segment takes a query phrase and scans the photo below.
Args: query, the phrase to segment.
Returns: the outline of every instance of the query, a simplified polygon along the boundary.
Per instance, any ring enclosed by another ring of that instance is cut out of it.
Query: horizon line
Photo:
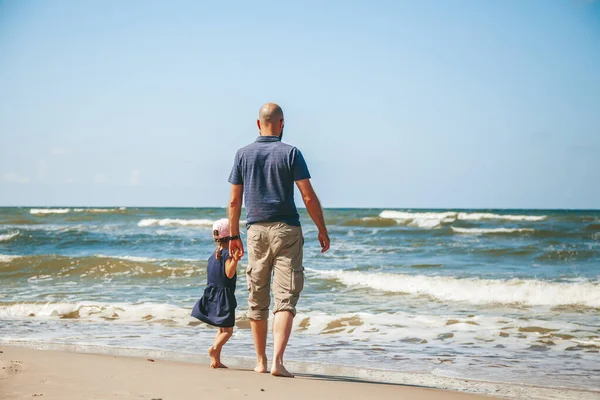
[[[370,206],[348,207],[323,207],[324,210],[443,210],[447,211],[456,210],[460,211],[467,210],[493,210],[516,211],[520,210],[537,211],[600,211],[600,208],[546,208],[498,207],[390,207]],[[22,205],[18,206],[12,205],[0,205],[0,209],[12,208],[45,209],[65,209],[80,208],[85,209],[102,208],[149,209],[227,209],[227,207],[219,206],[136,206],[114,205],[96,205],[92,206],[70,205],[50,206],[32,205]],[[306,207],[297,207],[298,210],[306,210]]]

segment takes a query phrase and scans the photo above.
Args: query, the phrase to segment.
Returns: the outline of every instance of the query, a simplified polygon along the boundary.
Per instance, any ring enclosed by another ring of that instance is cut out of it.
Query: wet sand
[[[234,368],[215,370],[204,364],[120,356],[74,353],[65,351],[43,350],[2,346],[0,358],[0,398],[8,400],[38,398],[45,400],[84,399],[146,399],[179,400],[208,398],[223,399],[283,399],[287,400],[324,399],[356,399],[461,400],[493,399],[491,397],[396,384],[370,382],[354,378],[331,375],[298,374],[295,379],[275,378],[268,374],[258,374],[250,370]]]

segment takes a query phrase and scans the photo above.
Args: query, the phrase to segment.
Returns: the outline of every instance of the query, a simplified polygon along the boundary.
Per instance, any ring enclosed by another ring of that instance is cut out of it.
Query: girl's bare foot
[[[219,357],[219,355],[216,349],[212,346],[208,349],[208,353],[209,355],[211,360],[210,364],[211,368],[220,368],[221,363]]]
[[[280,377],[293,378],[294,378],[294,375],[288,371],[287,370],[283,365],[284,364],[274,363],[272,366],[271,371],[271,375]]]
[[[229,368],[227,366],[221,363],[219,363],[218,368]]]

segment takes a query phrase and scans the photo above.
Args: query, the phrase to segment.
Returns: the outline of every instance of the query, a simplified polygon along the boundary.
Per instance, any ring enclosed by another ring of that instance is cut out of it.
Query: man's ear
[[[261,127],[260,120],[257,119],[256,124],[257,122],[257,126],[260,132]]]

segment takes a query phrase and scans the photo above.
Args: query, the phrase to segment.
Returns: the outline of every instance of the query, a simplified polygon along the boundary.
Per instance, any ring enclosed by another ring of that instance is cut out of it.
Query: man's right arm
[[[235,156],[234,163],[228,180],[231,184],[231,194],[228,209],[230,236],[239,236],[240,234],[239,222],[240,218],[243,198],[243,178],[240,161],[240,151],[238,151]],[[229,246],[230,256],[231,258],[239,251],[239,258],[243,257],[244,250],[241,238],[236,240],[230,240]]]
[[[301,192],[302,198],[306,207],[307,211],[314,222],[318,230],[318,238],[322,249],[322,253],[326,252],[330,247],[330,242],[323,214],[323,211],[319,200],[315,192],[309,179],[297,180],[296,184]]]
[[[243,198],[243,185],[239,185],[231,184],[231,193],[228,211],[230,230],[230,236],[240,236],[240,231],[239,225]],[[240,251],[240,259],[244,253],[243,243],[241,239],[237,239],[235,240],[230,240],[229,247],[230,256],[234,255],[238,251]]]

